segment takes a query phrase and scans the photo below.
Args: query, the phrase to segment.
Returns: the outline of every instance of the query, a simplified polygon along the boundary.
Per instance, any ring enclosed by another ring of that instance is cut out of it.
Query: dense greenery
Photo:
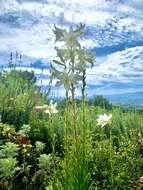
[[[63,67],[61,71],[56,70],[52,64],[51,71],[51,81],[54,77],[58,78],[60,84],[65,86],[66,95],[64,100],[58,102],[48,101],[46,96],[40,93],[40,89],[36,85],[36,79],[33,73],[18,71],[13,68],[8,72],[2,72],[0,75],[0,139],[0,189],[5,190],[106,190],[141,190],[143,187],[143,112],[132,109],[124,109],[118,106],[114,106],[101,96],[95,97],[87,102],[85,98],[86,74],[87,63],[92,63],[93,59],[92,55],[78,44],[78,38],[82,34],[79,30],[83,30],[83,26],[81,25],[75,29],[72,28],[68,31],[55,28],[56,40],[60,40],[65,43],[64,52],[57,50],[57,57],[61,60],[53,60],[57,64],[62,64]],[[77,85],[81,82],[81,99],[75,101],[75,93]],[[84,65],[82,65],[83,61],[81,57],[85,59]],[[68,61],[68,67],[64,66]]]
[[[108,110],[95,104],[94,100],[92,104],[87,102],[83,105],[80,101],[77,102],[75,119],[73,117],[72,106],[70,103],[64,107],[59,103],[57,107],[59,112],[52,115],[47,114],[43,109],[36,109],[36,106],[49,104],[39,91],[35,85],[23,77],[23,72],[18,72],[13,70],[9,73],[5,73],[1,74],[0,87],[1,96],[0,109],[1,114],[0,133],[0,141],[1,145],[0,152],[0,185],[1,189],[30,189],[34,190],[45,189],[63,190],[106,189],[117,189],[121,190],[126,189],[136,189],[142,187],[143,151],[143,141],[142,137],[143,121],[143,117],[142,113],[130,111],[125,111],[119,108],[114,107]],[[103,127],[97,125],[97,116],[104,113],[112,113],[112,123]]]

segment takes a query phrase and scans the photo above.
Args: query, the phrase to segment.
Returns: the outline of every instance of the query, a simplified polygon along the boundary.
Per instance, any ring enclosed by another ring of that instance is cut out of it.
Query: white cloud
[[[66,27],[72,23],[75,24],[81,22],[85,23],[89,29],[91,33],[82,44],[87,48],[102,47],[106,46],[112,48],[112,46],[124,43],[128,43],[141,41],[143,38],[143,23],[142,18],[143,2],[140,0],[127,0],[125,3],[119,4],[117,0],[108,1],[102,0],[58,0],[28,1],[4,0],[0,0],[0,17],[1,15],[0,24],[0,52],[12,51],[16,50],[30,57],[37,58],[41,57],[50,60],[55,56],[54,43],[54,36],[52,32],[53,23],[59,25]],[[101,85],[107,83],[118,82],[126,84],[132,83],[136,84],[143,80],[142,74],[143,56],[143,47],[137,47],[133,48],[130,48],[126,50],[117,52],[108,56],[106,61],[101,60],[97,60],[97,63],[93,70],[89,70],[88,73],[87,80],[88,84]],[[105,92],[106,88],[100,88],[98,92]],[[1,20],[8,15],[7,20]],[[134,89],[130,87],[127,89],[131,91]],[[48,81],[42,81],[45,85]],[[111,92],[112,92],[112,89],[106,89]],[[13,21],[10,19],[13,18]],[[15,17],[11,16],[15,15]]]
[[[130,48],[126,50],[114,53],[114,54],[107,56],[107,60],[97,59],[97,63],[93,69],[88,69],[87,74],[87,91],[89,95],[94,94],[121,94],[125,93],[130,92],[130,93],[143,91],[142,80],[143,82],[143,66],[142,68],[143,62],[143,46],[140,47]],[[50,79],[43,79],[41,82],[41,78],[38,82],[38,85],[46,86],[48,84],[49,80]],[[57,90],[60,92],[64,92],[63,88],[57,88],[56,86],[55,90]],[[49,74],[46,69],[42,74],[46,76]],[[36,68],[35,72],[36,74],[40,74],[40,70]],[[53,86],[56,84],[57,80],[55,79],[53,82]],[[77,94],[79,94],[79,90],[78,89]]]
[[[136,85],[138,83],[140,84],[143,80],[143,46],[139,47],[130,48],[126,50],[109,55],[106,60],[102,63],[98,62],[97,66],[94,67],[94,69],[88,71],[88,80],[89,84],[94,84],[99,83],[98,84],[102,83],[102,81],[109,83],[112,82],[119,83],[132,84]]]
[[[3,35],[0,35],[0,49],[3,50],[7,49],[11,51],[12,49],[16,49],[24,54],[34,57],[45,57],[50,59],[55,55],[54,48],[54,37],[51,30],[53,24],[58,24],[66,26],[66,24],[83,22],[93,30],[89,40],[88,38],[84,43],[87,48],[97,47],[110,46],[125,42],[128,40],[135,40],[143,38],[142,30],[143,24],[143,20],[131,17],[119,19],[121,13],[128,13],[132,8],[127,4],[120,4],[116,1],[112,1],[108,2],[104,0],[83,0],[79,1],[75,0],[56,0],[44,1],[48,3],[40,3],[43,1],[22,1],[18,5],[18,1],[14,0],[1,0],[1,7],[8,12],[12,9],[11,15],[9,15],[9,18],[13,16],[12,14],[17,15],[12,19],[17,19],[15,22],[19,24],[19,26],[11,25],[11,19],[4,21],[5,25],[1,25]],[[1,11],[0,15],[3,15],[4,11]],[[4,35],[5,31],[8,31],[7,36],[5,33]],[[26,14],[30,13],[27,18]],[[126,34],[131,33],[129,36]]]
[[[141,0],[127,0],[127,3],[134,8],[138,9],[139,11],[143,11],[143,1]]]

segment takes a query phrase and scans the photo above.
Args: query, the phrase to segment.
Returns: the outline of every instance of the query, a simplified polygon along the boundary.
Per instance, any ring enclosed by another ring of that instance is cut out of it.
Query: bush
[[[35,79],[33,79],[34,76],[30,73],[26,72],[26,76],[25,77],[25,72],[12,70],[11,72],[7,73],[3,73],[1,74],[0,87],[0,97],[1,97],[0,101],[0,105],[1,121],[5,123],[10,123],[8,124],[14,125],[19,129],[23,124],[27,124],[28,123],[30,114],[33,108],[36,104],[38,102],[40,103],[43,99],[37,87],[35,87],[34,83]]]

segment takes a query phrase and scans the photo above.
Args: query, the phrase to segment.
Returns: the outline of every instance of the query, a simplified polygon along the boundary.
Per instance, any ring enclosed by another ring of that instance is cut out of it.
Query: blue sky
[[[54,42],[53,25],[55,24],[61,27],[68,27],[72,24],[77,24],[81,22],[86,24],[86,34],[85,39],[81,44],[96,54],[96,61],[94,69],[88,71],[87,82],[88,84],[87,89],[88,95],[99,94],[107,95],[143,92],[143,13],[143,0],[69,0],[0,0],[0,53],[1,65],[5,66],[8,62],[8,56],[11,51],[17,51],[23,54],[23,60],[22,67],[30,66],[31,62],[39,61],[48,66],[48,62],[55,57]],[[39,76],[43,77],[42,85],[46,85],[48,81],[43,75],[40,75],[41,71],[37,68],[35,71]],[[61,96],[64,90],[60,89]],[[49,71],[45,71],[45,75],[47,75]],[[42,81],[38,81],[39,86]],[[53,85],[57,82],[54,80]]]

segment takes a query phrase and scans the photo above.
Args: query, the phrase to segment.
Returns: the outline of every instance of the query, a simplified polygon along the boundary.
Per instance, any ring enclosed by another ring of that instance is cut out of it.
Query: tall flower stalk
[[[57,57],[53,61],[51,65],[51,69],[52,77],[58,79],[58,81],[56,85],[60,85],[64,86],[66,99],[65,120],[65,179],[65,185],[66,190],[69,188],[69,183],[75,178],[77,179],[72,186],[75,188],[81,189],[80,185],[81,181],[80,177],[85,178],[87,175],[87,170],[85,162],[86,150],[86,145],[85,141],[86,136],[85,125],[85,103],[84,105],[85,100],[86,80],[86,72],[87,68],[92,68],[95,60],[93,55],[80,44],[81,40],[84,35],[84,31],[85,25],[81,24],[75,27],[71,26],[68,31],[68,29],[62,29],[55,26],[54,29]],[[76,90],[79,84],[81,85],[82,109],[83,109],[82,116],[78,118],[77,111],[78,111],[75,100],[76,94]],[[79,137],[78,133],[80,129],[78,129],[78,119],[82,119],[82,137]],[[73,143],[69,145],[68,141],[71,140],[69,136],[71,135],[72,130],[74,138],[72,140]],[[71,163],[73,163],[72,167],[73,173],[73,178],[69,172],[69,167],[71,167]],[[69,153],[69,147],[73,154],[69,161]],[[69,120],[69,116],[72,118]],[[69,124],[71,127],[69,130]]]
[[[72,116],[73,125],[75,140],[77,135],[76,120],[76,110],[75,93],[77,86],[78,82],[82,82],[81,93],[83,103],[85,100],[86,77],[86,69],[90,67],[92,68],[95,60],[93,55],[87,50],[83,47],[81,45],[80,40],[81,42],[83,35],[84,37],[84,31],[85,25],[81,24],[79,26],[73,27],[71,26],[69,30],[65,29],[58,28],[55,26],[54,30],[56,45],[57,57],[53,61],[51,65],[51,70],[53,77],[57,78],[58,80],[57,85],[63,85],[65,89],[66,95],[66,99],[69,100],[69,94],[71,94]]]

